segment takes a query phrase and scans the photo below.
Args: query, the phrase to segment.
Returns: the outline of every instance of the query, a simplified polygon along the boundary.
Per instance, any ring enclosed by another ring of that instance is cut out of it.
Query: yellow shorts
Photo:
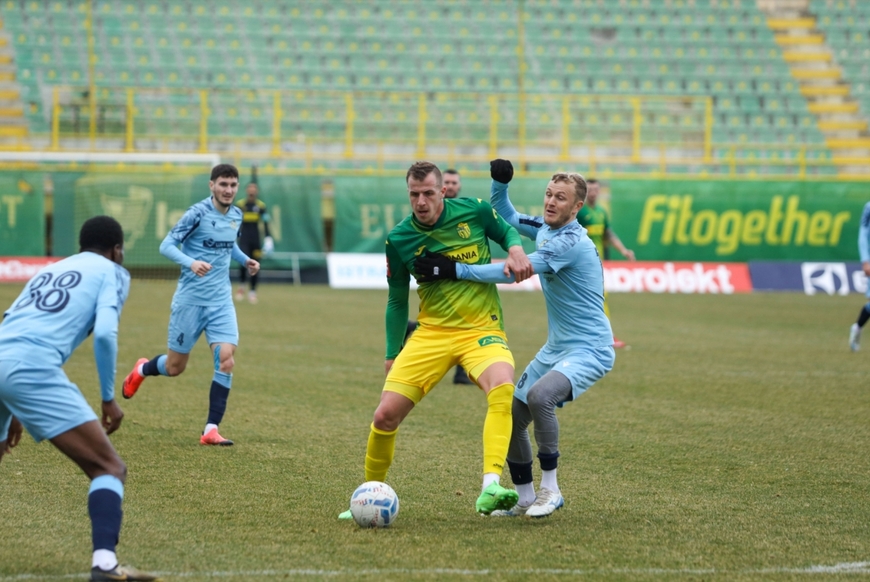
[[[453,366],[461,364],[473,381],[491,365],[498,362],[504,362],[514,366],[514,360],[503,332],[496,331],[465,330],[450,328],[436,328],[429,326],[421,326],[413,333],[395,361],[387,377],[383,390],[401,394],[409,398],[416,404],[432,389]]]

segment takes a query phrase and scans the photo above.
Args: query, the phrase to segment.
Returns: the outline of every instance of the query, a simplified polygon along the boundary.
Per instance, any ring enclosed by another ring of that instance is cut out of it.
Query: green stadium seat
[[[260,89],[266,103],[248,102],[225,121],[210,120],[215,130],[240,137],[258,123],[257,135],[272,131],[267,115],[250,116],[251,106],[270,111],[272,91],[355,89],[365,91],[428,88],[432,91],[474,95],[476,121],[461,113],[445,126],[465,139],[488,138],[489,108],[483,94],[517,95],[520,64],[525,68],[523,88],[530,98],[569,94],[578,98],[576,120],[596,125],[605,140],[626,131],[632,108],[616,95],[675,96],[691,108],[674,108],[675,100],[642,100],[646,139],[678,140],[701,131],[706,94],[714,96],[716,126],[736,133],[715,137],[753,141],[756,129],[794,130],[795,139],[818,139],[816,126],[787,128],[789,120],[812,118],[762,12],[747,0],[619,0],[619,9],[603,0],[533,0],[524,5],[525,63],[518,62],[514,1],[486,4],[440,0],[388,4],[341,1],[326,3],[219,0],[101,0],[95,4],[97,22],[98,82],[101,86],[189,88],[196,108],[199,89],[217,88],[213,95],[233,95],[236,89]],[[36,96],[46,83],[76,83],[86,69],[87,48],[80,32],[84,0],[48,2],[0,0],[0,18],[14,37],[19,80]],[[866,77],[870,46],[851,42],[855,32],[866,34],[870,28],[857,10],[832,10],[832,20],[845,44],[836,44],[837,56],[856,96],[864,95],[866,85],[854,80]],[[374,120],[369,128],[375,140],[392,133],[414,137],[416,130],[416,101],[400,120]],[[559,140],[559,102],[541,102],[531,135]],[[310,137],[341,135],[340,121],[324,119],[309,108],[309,119],[296,119],[294,128]],[[583,27],[606,31],[595,43],[578,43],[571,32]],[[482,23],[494,17],[505,24],[500,38],[482,34]],[[167,120],[188,119],[172,110],[160,117],[161,131],[176,131]],[[517,121],[516,109],[502,112],[506,133]],[[449,139],[449,131],[432,128],[432,132]],[[580,96],[594,99],[581,105]],[[220,41],[214,30],[230,39]],[[281,100],[289,110],[290,97]]]

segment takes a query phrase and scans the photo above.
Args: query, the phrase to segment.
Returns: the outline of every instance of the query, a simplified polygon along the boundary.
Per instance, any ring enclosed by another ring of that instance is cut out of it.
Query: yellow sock
[[[501,475],[505,462],[512,430],[512,415],[511,411],[514,386],[510,384],[503,384],[494,388],[487,394],[488,408],[483,430],[483,456],[484,462],[483,473],[495,473]]]
[[[365,475],[366,481],[376,481],[385,482],[387,472],[392,462],[394,456],[396,435],[399,428],[392,431],[383,431],[377,428],[372,424],[367,446],[365,462]]]

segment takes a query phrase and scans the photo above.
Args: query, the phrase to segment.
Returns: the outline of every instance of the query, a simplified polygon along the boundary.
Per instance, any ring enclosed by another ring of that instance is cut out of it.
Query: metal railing
[[[322,263],[326,262],[327,253],[319,252],[272,252],[265,259],[284,261],[289,260],[291,264],[292,281],[294,286],[302,286],[301,275],[301,261],[306,260],[314,261]]]
[[[734,176],[748,167],[787,167],[804,177],[809,169],[834,165],[824,145],[793,143],[714,143],[713,97],[705,96],[526,94],[381,91],[251,90],[199,90],[160,88],[100,87],[92,93],[82,86],[57,86],[53,87],[49,141],[52,151],[81,148],[84,141],[91,150],[116,146],[126,152],[157,151],[220,152],[236,158],[268,158],[301,162],[305,168],[315,168],[318,162],[370,162],[379,170],[394,161],[431,157],[484,162],[507,151],[520,164],[559,163],[584,166],[593,172],[601,165],[645,166],[647,172],[668,173],[673,166],[726,166]],[[744,150],[755,150],[755,156],[737,155]]]

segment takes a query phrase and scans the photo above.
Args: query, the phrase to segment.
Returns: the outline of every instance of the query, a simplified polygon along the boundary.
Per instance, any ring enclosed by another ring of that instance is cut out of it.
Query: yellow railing
[[[477,162],[508,152],[520,163],[557,163],[595,170],[599,164],[644,165],[666,173],[674,165],[728,166],[735,175],[744,166],[798,167],[801,175],[807,175],[807,167],[832,165],[828,159],[810,159],[806,152],[825,149],[820,146],[793,144],[714,144],[712,97],[631,95],[501,94],[333,91],[199,90],[101,87],[87,93],[87,102],[75,102],[69,95],[85,95],[83,87],[55,87],[52,96],[50,139],[52,149],[63,150],[68,138],[88,138],[90,144],[106,144],[117,138],[126,152],[157,150],[170,151],[230,151],[237,158],[269,156],[277,160],[298,159],[308,167],[336,160],[370,162],[380,169],[392,161],[406,161],[410,150],[416,158],[434,157]],[[760,152],[757,157],[737,155],[746,148]],[[149,140],[148,150],[137,147],[139,140]],[[766,154],[786,150],[791,154],[781,157]],[[341,145],[340,153],[330,146]]]

